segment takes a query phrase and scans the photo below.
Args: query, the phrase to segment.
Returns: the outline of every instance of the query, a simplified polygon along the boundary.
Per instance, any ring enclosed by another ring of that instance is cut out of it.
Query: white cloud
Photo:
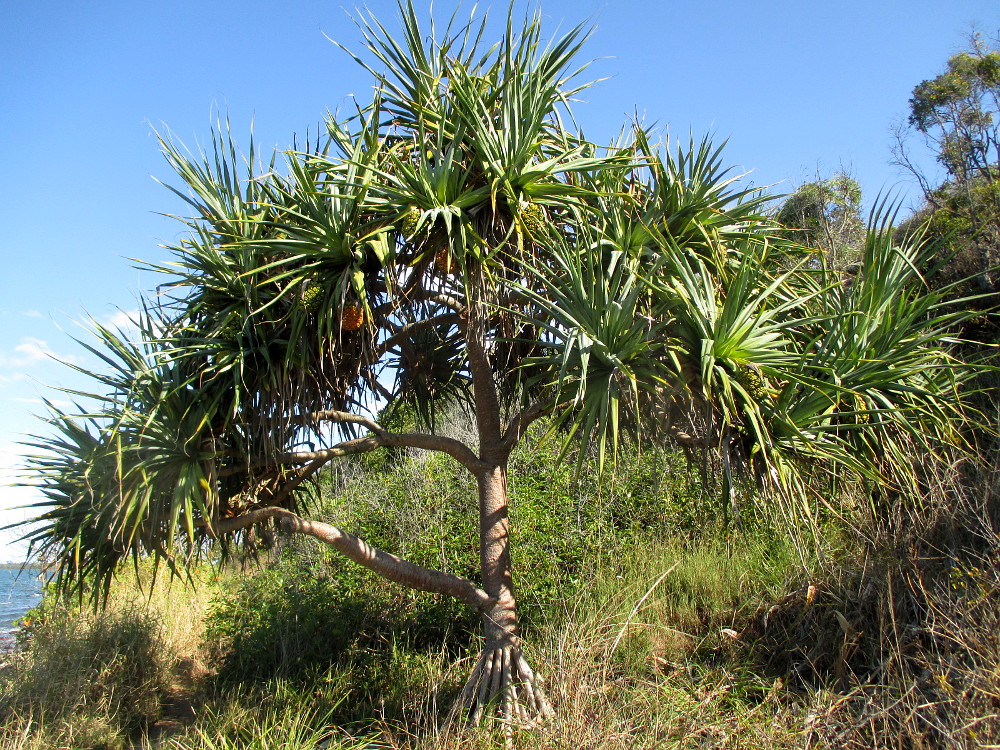
[[[60,408],[66,408],[73,405],[70,401],[55,399],[50,399],[47,401],[40,398],[12,397],[9,400],[21,403],[37,405],[42,405],[49,403]]]
[[[123,331],[127,331],[137,329],[140,314],[138,310],[122,310],[120,309],[106,319],[106,326]]]
[[[21,341],[13,350],[22,356],[18,363],[31,364],[55,355],[54,354],[46,341],[31,337],[25,337]]]
[[[28,310],[20,313],[25,317],[44,319],[46,317],[42,313],[36,310]]]
[[[24,370],[35,366],[43,362],[57,360],[71,363],[77,359],[71,355],[57,355],[46,341],[35,337],[22,337],[11,353],[0,352],[0,369],[13,370]],[[20,379],[24,377],[24,373],[16,372],[12,374],[0,375],[4,380]]]
[[[55,355],[46,341],[32,337],[23,337],[20,342],[14,348],[14,354],[5,354],[0,351],[0,367],[12,369],[23,369]]]

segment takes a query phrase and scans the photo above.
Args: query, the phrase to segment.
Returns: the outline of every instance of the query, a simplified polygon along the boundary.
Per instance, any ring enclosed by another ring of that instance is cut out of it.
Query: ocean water
[[[29,610],[41,601],[43,581],[41,568],[27,568],[23,570],[0,568],[0,652],[8,650],[14,646],[15,623]]]

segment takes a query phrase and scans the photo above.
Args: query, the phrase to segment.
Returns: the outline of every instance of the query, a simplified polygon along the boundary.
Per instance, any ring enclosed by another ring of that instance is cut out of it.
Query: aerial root
[[[469,725],[479,725],[493,706],[498,718],[509,727],[517,726],[527,728],[538,726],[553,716],[553,711],[539,680],[530,667],[520,649],[512,644],[485,649],[480,655],[469,678],[461,692],[451,715],[466,711]]]

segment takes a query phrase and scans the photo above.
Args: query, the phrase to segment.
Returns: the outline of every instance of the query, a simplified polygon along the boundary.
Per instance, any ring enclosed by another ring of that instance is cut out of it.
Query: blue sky
[[[284,148],[316,127],[326,112],[349,107],[352,95],[367,101],[372,80],[326,37],[359,49],[358,34],[348,15],[354,5],[314,0],[116,1],[91,3],[51,0],[5,4],[0,16],[0,260],[0,525],[24,517],[25,511],[4,510],[34,499],[29,491],[6,487],[26,450],[17,442],[45,427],[32,415],[42,413],[41,397],[67,400],[45,386],[79,387],[81,381],[51,356],[87,365],[94,363],[72,339],[86,335],[77,322],[89,314],[104,323],[135,308],[137,294],[157,281],[130,259],[166,260],[159,244],[177,239],[180,225],[160,213],[183,212],[182,203],[154,179],[171,180],[152,131],[169,131],[190,147],[207,138],[215,117],[228,114],[236,134],[253,132],[261,146]],[[788,192],[801,182],[846,168],[859,180],[868,198],[893,189],[909,204],[917,201],[915,189],[891,162],[889,126],[904,115],[912,87],[940,71],[974,26],[991,36],[1000,28],[1000,8],[994,0],[793,2],[551,0],[540,3],[548,32],[589,20],[597,27],[584,50],[593,78],[604,78],[573,110],[589,138],[604,141],[635,114],[679,137],[710,132],[728,143],[726,160],[756,183]],[[370,0],[366,7],[394,29],[395,2]],[[0,562],[22,554],[0,534]],[[438,0],[437,17],[450,13],[455,4]],[[498,20],[507,6],[499,2],[491,13]]]

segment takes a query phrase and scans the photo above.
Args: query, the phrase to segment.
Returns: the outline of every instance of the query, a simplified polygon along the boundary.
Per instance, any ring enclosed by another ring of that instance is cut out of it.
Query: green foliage
[[[407,652],[438,648],[455,632],[466,637],[479,623],[467,607],[453,600],[394,586],[332,551],[316,548],[310,540],[286,539],[276,561],[263,570],[239,580],[231,591],[219,596],[207,621],[207,640],[218,644],[215,657],[222,686],[307,675],[328,667],[353,672],[358,691],[344,710],[356,719],[365,714],[357,707],[377,705],[380,700],[391,700],[402,667],[396,661],[397,649],[385,646],[398,640],[398,649]],[[475,521],[468,508],[469,478],[453,465],[439,458],[409,459],[399,455],[383,468],[373,464],[377,454],[362,458],[365,473],[347,475],[336,489],[329,487],[319,518],[332,513],[340,526],[379,547],[420,564],[473,576],[479,562],[469,539]]]
[[[802,185],[782,203],[774,219],[789,229],[788,236],[806,246],[823,251],[831,267],[842,268],[856,261],[864,244],[865,226],[860,214],[862,195],[860,185],[845,173],[841,172],[830,178],[806,183]]]
[[[959,53],[948,60],[946,72],[915,87],[910,102],[909,123],[922,134],[935,139],[939,150],[938,158],[951,177],[966,183],[979,175],[996,178],[998,150],[1000,143],[997,139],[998,94],[1000,90],[1000,52],[988,48],[983,39],[977,36],[972,39],[971,49]]]
[[[940,248],[939,256],[933,260],[938,271],[929,277],[929,282],[937,287],[955,285],[954,296],[980,297],[969,303],[979,309],[985,310],[995,306],[996,282],[996,269],[1000,261],[1000,182],[987,182],[979,178],[961,187],[952,183],[946,183],[932,193],[926,206],[900,225],[899,234],[904,235],[922,231],[935,240]]]
[[[340,733],[330,725],[334,713],[347,697],[342,680],[332,672],[296,681],[273,679],[252,687],[243,686],[238,690],[217,693],[213,702],[183,736],[170,738],[163,746],[164,750],[318,750],[325,748],[344,750],[365,746],[364,742],[338,742]]]
[[[404,2],[396,35],[368,16],[358,19],[363,51],[354,57],[374,75],[375,97],[348,119],[329,122],[318,142],[259,164],[253,143],[245,159],[221,123],[208,153],[191,154],[167,138],[161,144],[191,211],[157,297],[142,317],[138,342],[98,326],[94,351],[111,373],[93,373],[97,390],[77,416],[53,407],[54,436],[39,438],[32,470],[45,496],[27,538],[58,567],[57,582],[65,591],[101,596],[121,563],[149,557],[179,570],[220,542],[259,548],[274,530],[265,524],[225,534],[256,510],[299,512],[317,508],[310,476],[333,456],[422,441],[374,425],[361,414],[378,402],[389,422],[436,431],[435,415],[454,402],[477,414],[485,459],[501,465],[521,426],[504,419],[553,414],[550,433],[568,435],[559,452],[601,473],[592,500],[572,509],[566,492],[540,492],[523,506],[514,563],[546,551],[557,565],[518,585],[527,596],[544,600],[560,588],[559,570],[580,571],[596,533],[615,517],[657,528],[656,497],[638,487],[612,502],[615,478],[602,472],[634,447],[648,457],[673,440],[685,446],[706,476],[717,470],[727,509],[743,482],[809,519],[815,516],[807,481],[821,471],[896,488],[915,481],[912,446],[933,452],[960,439],[962,366],[948,354],[949,333],[964,313],[949,311],[918,273],[933,250],[918,238],[894,243],[876,216],[865,241],[857,277],[849,285],[827,267],[787,266],[802,247],[765,214],[763,192],[742,186],[709,139],[661,144],[635,124],[607,147],[588,142],[572,125],[567,102],[587,85],[578,81],[585,27],[546,41],[537,11],[516,22],[511,11],[499,42],[486,42],[483,17],[427,29],[411,3]],[[431,478],[408,487],[363,485],[338,500],[335,517],[379,547],[470,577],[478,570],[477,531],[468,500],[474,485],[430,460],[399,468]],[[267,603],[260,621],[231,607],[222,635],[256,653],[297,622],[304,628],[289,665],[309,660],[324,622],[300,616],[330,598],[354,608],[358,588],[346,578],[306,580],[291,572],[246,595]],[[857,185],[840,176],[812,187],[811,215],[852,217]],[[356,623],[347,612],[329,645],[349,653]],[[348,300],[364,308],[365,326],[347,331],[340,314]],[[376,601],[364,616],[365,628],[392,608]],[[464,436],[466,467],[477,465],[475,441]],[[261,660],[270,670],[286,664],[275,655]],[[442,252],[456,272],[434,268]],[[282,605],[276,592],[288,586],[292,601]]]
[[[329,666],[364,672],[365,695],[354,700],[378,701],[393,691],[399,652],[418,652],[441,647],[455,635],[468,635],[478,625],[475,615],[459,604],[437,595],[417,593],[389,585],[340,556],[294,538],[287,540],[278,559],[219,596],[208,619],[206,639],[219,645],[217,663],[224,684],[314,673]],[[539,449],[516,452],[510,472],[514,569],[531,572],[518,578],[517,593],[524,605],[524,625],[529,631],[541,625],[540,619],[591,577],[601,558],[626,554],[635,542],[669,533],[695,533],[719,513],[715,498],[700,498],[699,477],[686,477],[681,460],[659,452],[625,457],[620,477],[607,475],[596,485],[581,481],[571,467],[559,463],[557,445],[549,444]],[[469,541],[477,527],[477,512],[466,500],[473,489],[467,474],[451,461],[428,455],[397,461],[393,467],[348,478],[327,498],[322,514],[332,514],[343,527],[387,551],[426,566],[476,578],[479,564],[475,548]]]
[[[910,101],[909,126],[933,153],[946,172],[948,178],[939,185],[915,168],[905,152],[904,133],[897,134],[897,159],[919,179],[928,205],[903,230],[912,232],[915,225],[928,221],[931,233],[941,241],[955,260],[947,275],[948,282],[968,277],[974,279],[973,290],[981,292],[998,292],[996,268],[1000,262],[1000,71],[1000,53],[979,35],[973,35],[968,48],[950,58],[945,72],[916,86]]]
[[[222,662],[221,677],[227,679],[234,674],[244,679],[255,680],[270,676],[314,671],[316,664],[337,656],[357,644],[367,617],[366,599],[356,590],[352,593],[349,586],[330,579],[316,579],[304,571],[283,566],[276,569],[267,569],[240,581],[235,590],[217,601],[208,620],[206,639],[226,654]]]
[[[528,609],[532,656],[559,702],[560,714],[541,731],[514,735],[515,746],[615,747],[624,735],[632,748],[658,748],[703,740],[754,747],[801,747],[803,721],[846,746],[881,747],[889,736],[941,746],[996,742],[999,725],[991,713],[1000,659],[993,592],[998,588],[995,537],[982,559],[937,537],[920,540],[906,528],[851,528],[865,519],[864,496],[829,495],[838,512],[829,516],[823,547],[826,561],[800,557],[793,535],[748,494],[739,527],[719,523],[718,483],[702,486],[681,455],[621,450],[619,471],[594,481],[597,456],[585,456],[583,482],[570,462],[558,464],[559,445],[551,440],[539,449],[517,451],[511,465],[515,539],[533,535],[515,546],[517,581],[554,581],[555,590],[518,589]],[[344,650],[309,669],[301,665],[277,675],[254,671],[211,682],[184,733],[149,739],[157,750],[232,750],[236,748],[394,746],[493,749],[502,739],[487,733],[438,735],[439,720],[465,678],[466,633],[447,634],[447,613],[427,617],[437,636],[411,638],[416,619],[438,599],[425,594],[401,596],[376,578],[292,538],[274,568],[248,569],[246,581],[223,571],[220,600],[239,623],[260,599],[266,612],[289,589],[320,592],[314,599],[298,592],[301,620],[318,608],[350,620],[354,615],[325,600],[325,592],[354,598],[377,637],[369,642],[362,633]],[[470,491],[468,478],[451,462],[418,454],[378,474],[356,475],[348,465],[326,486],[323,512],[379,537],[388,546],[442,566],[476,517],[460,502]],[[70,714],[29,741],[27,725],[0,726],[3,750],[122,749],[127,737],[108,714]],[[966,535],[987,517],[956,505],[960,487],[953,485],[939,501],[940,519]],[[438,500],[457,505],[447,530],[407,517],[404,506],[435,507]],[[295,646],[274,629],[274,650]],[[50,681],[57,682],[61,666],[51,661]],[[893,517],[912,503],[899,498]],[[281,624],[295,629],[293,619],[281,614]],[[856,641],[844,627],[860,630]],[[443,429],[461,429],[442,419]]]

